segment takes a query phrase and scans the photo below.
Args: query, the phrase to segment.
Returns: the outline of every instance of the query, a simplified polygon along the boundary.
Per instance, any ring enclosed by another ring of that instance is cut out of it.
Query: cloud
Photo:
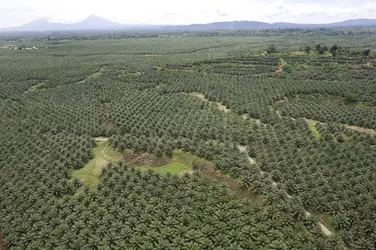
[[[225,17],[229,15],[225,13],[220,11],[221,10],[216,10],[216,15],[218,16]]]
[[[226,0],[192,0],[188,1],[162,0],[157,1],[149,0],[126,1],[122,0],[106,0],[105,4],[98,0],[66,0],[62,1],[40,0],[11,0],[2,2],[0,6],[0,27],[17,26],[42,17],[49,17],[50,21],[61,22],[75,22],[83,19],[90,15],[97,15],[115,21],[123,23],[177,24],[204,23],[218,21],[251,20],[273,22],[324,23],[328,22],[341,21],[347,18],[376,18],[376,0],[234,0],[230,1]]]

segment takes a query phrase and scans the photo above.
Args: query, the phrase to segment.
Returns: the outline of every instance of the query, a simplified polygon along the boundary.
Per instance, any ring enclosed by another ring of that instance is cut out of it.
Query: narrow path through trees
[[[218,107],[219,110],[227,113],[228,112],[231,110],[226,107],[226,106],[219,102],[213,102],[206,98],[204,94],[196,92],[192,93],[190,93],[190,95],[195,96],[204,101],[211,103],[215,103]]]
[[[251,164],[255,164],[256,163],[255,160],[250,157],[247,152],[247,147],[242,145],[238,145],[239,152],[246,153],[247,157]],[[321,222],[319,222],[319,225],[325,235],[330,236],[333,234],[331,230],[330,230]],[[276,187],[278,187],[278,183],[272,180],[271,179],[271,184]],[[312,215],[310,212],[306,211],[305,213],[307,217],[311,217]],[[289,195],[286,191],[286,196],[291,199],[292,197],[293,196]],[[260,174],[262,175],[266,174],[261,170],[260,169]]]
[[[222,111],[226,112],[230,111],[227,107],[220,103],[214,102],[212,102],[206,98],[204,94],[196,92],[192,93],[189,93],[190,95],[195,96],[206,102],[216,103],[218,105],[218,109]],[[256,164],[256,161],[252,158],[249,155],[247,151],[247,146],[242,145],[238,145],[237,147],[241,153],[245,153],[249,162],[252,165]],[[320,220],[319,225],[325,235],[330,236],[334,233],[330,230],[329,230]],[[271,179],[271,184],[276,187],[278,187],[278,183],[272,180]],[[306,211],[305,213],[307,217],[313,216],[310,212]],[[279,113],[277,109],[275,109],[275,111],[280,118],[282,117],[280,113]],[[291,199],[292,197],[293,196],[289,195],[286,191],[286,196]],[[265,172],[263,172],[260,168],[260,174],[264,176]],[[246,115],[242,115],[243,119],[247,119]],[[290,118],[295,120],[294,118],[288,117]]]
[[[93,139],[97,142],[102,141],[109,141],[109,138],[105,137],[97,137]]]

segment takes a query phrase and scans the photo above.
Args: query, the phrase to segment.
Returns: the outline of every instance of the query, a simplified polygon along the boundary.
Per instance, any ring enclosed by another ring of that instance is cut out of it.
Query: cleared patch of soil
[[[95,139],[96,145],[92,150],[94,157],[86,164],[82,168],[71,171],[71,180],[76,178],[82,181],[86,186],[91,187],[95,187],[99,182],[102,170],[107,167],[108,163],[116,163],[121,161],[122,157],[121,153],[117,152],[107,142],[108,138],[100,137]],[[79,193],[83,190],[83,187],[76,191]]]
[[[93,73],[93,74],[88,76],[87,79],[94,78],[98,77],[102,75],[102,72],[95,72],[97,73]]]
[[[226,113],[230,111],[231,110],[226,107],[226,106],[221,103],[217,102],[212,102],[207,99],[204,94],[195,92],[193,93],[188,93],[191,95],[199,98],[204,101],[212,103],[215,103],[220,111],[222,111]]]
[[[253,195],[248,191],[247,187],[243,185],[240,181],[234,179],[222,173],[215,171],[215,168],[210,164],[204,164],[194,165],[194,169],[198,170],[205,176],[210,178],[221,182],[225,184],[237,199],[251,199],[257,203],[255,204],[261,204],[263,200],[259,197]]]
[[[218,178],[222,181],[226,182],[230,186],[230,190],[234,191],[235,194],[237,198],[243,199],[248,195],[249,197],[249,191],[242,185],[234,180],[223,180],[222,177],[214,176],[214,178]],[[330,236],[332,235],[332,233],[322,222],[318,222],[321,228],[325,235]],[[238,148],[241,153],[247,152],[246,149],[247,147],[243,145],[238,145]],[[248,159],[252,165],[256,163],[252,158],[248,156]],[[278,183],[272,180],[271,183],[274,187],[278,187]],[[306,216],[309,217],[312,215],[307,211],[306,212]],[[287,193],[286,192],[286,196],[291,199],[292,197]],[[261,175],[262,175],[266,174],[262,171],[261,172],[260,171]],[[213,177],[212,173],[209,174]]]
[[[97,142],[100,141],[109,141],[109,138],[103,137],[98,137],[96,138],[93,139]]]
[[[238,148],[240,152],[245,153],[243,152],[247,153],[247,159],[249,160],[250,164],[256,164],[256,161],[248,155],[246,148],[247,148],[246,146],[242,145],[238,145]]]
[[[180,173],[180,177],[181,176],[187,175],[185,174],[191,175],[195,172],[194,171],[184,170]]]
[[[281,57],[280,60],[280,61],[278,66],[275,72],[278,73],[282,72],[283,71],[283,67],[287,64]]]
[[[238,145],[238,148],[240,152],[246,152],[246,148],[248,147],[242,145]]]
[[[205,98],[205,95],[197,92],[193,92],[195,93],[190,93],[190,95],[195,96],[202,100],[206,101],[210,101],[209,100]]]
[[[356,126],[346,125],[345,126],[346,128],[360,132],[370,134],[376,136],[376,130],[370,129],[365,128]]]
[[[276,103],[284,103],[289,101],[287,97],[284,97],[284,98],[276,101]]]
[[[330,236],[332,235],[332,233],[323,223],[319,222],[319,224],[321,228],[325,235]]]
[[[242,145],[238,145],[238,148],[240,152],[245,153],[243,152],[247,153],[247,159],[249,160],[250,164],[256,164],[256,161],[248,155],[246,148],[247,148],[246,146]]]
[[[325,235],[330,236],[333,234],[332,231],[330,231],[320,220],[319,225]],[[311,217],[312,214],[310,212],[306,211],[306,213],[305,213],[307,217]]]
[[[350,125],[344,124],[345,127],[349,129],[363,133],[365,133],[376,136],[376,130],[372,129],[365,128],[357,126]],[[326,123],[314,120],[308,119],[304,119],[308,122],[322,124],[326,124]]]
[[[84,83],[86,80],[99,77],[102,75],[102,70],[98,72],[96,72],[88,76],[83,80],[79,82],[75,83],[77,84]]]
[[[34,85],[28,90],[23,93],[26,93],[38,90],[38,89],[42,89],[40,88],[44,86],[42,85],[45,85],[47,81],[46,80],[40,81]]]

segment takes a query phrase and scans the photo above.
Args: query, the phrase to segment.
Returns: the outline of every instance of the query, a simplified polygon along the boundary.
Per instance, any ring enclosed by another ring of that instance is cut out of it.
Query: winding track
[[[247,147],[242,145],[238,145],[239,152],[246,153],[248,159],[251,164],[255,164],[257,162],[249,156],[246,149]],[[330,236],[334,233],[326,227],[322,222],[319,222],[319,226],[320,226],[322,230],[325,235]],[[272,180],[271,179],[271,184],[276,187],[278,187],[278,183]],[[311,217],[312,214],[310,212],[306,211],[305,212],[305,213],[307,217]],[[289,195],[286,191],[286,196],[291,199],[292,197],[293,196]],[[262,175],[266,174],[261,170],[260,169],[260,174]]]
[[[103,137],[98,137],[94,138],[94,141],[98,142],[103,141],[109,141],[109,138]]]
[[[247,147],[243,145],[238,145],[237,147],[241,153],[245,153],[249,162],[252,165],[256,164],[256,161],[250,157],[247,151]],[[326,227],[322,222],[319,222],[319,225],[325,235],[329,236],[333,235],[333,232]],[[200,99],[206,102],[209,102],[214,103],[210,101],[201,93],[190,93],[190,95],[195,96]],[[224,109],[223,107],[224,105],[220,103],[215,103],[218,105],[218,109],[226,113],[230,111],[230,110],[225,107]],[[278,183],[272,180],[271,179],[271,184],[276,187],[278,187]],[[310,212],[306,211],[305,213],[307,217],[311,217],[312,216]],[[289,195],[286,191],[286,196],[291,199],[292,197],[293,196]],[[263,175],[265,174],[260,168],[260,174]],[[246,119],[244,116],[242,117],[245,119]]]

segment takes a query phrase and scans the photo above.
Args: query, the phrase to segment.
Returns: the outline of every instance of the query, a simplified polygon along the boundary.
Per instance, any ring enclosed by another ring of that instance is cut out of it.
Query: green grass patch
[[[96,186],[99,182],[100,177],[103,169],[105,167],[110,163],[116,163],[122,160],[122,154],[116,151],[110,146],[108,141],[98,141],[92,151],[95,157],[87,163],[83,168],[76,170],[71,171],[71,177],[72,179],[76,178],[80,180],[87,186],[92,188]]]
[[[313,133],[316,139],[316,140],[320,140],[321,136],[319,131],[317,129],[315,125],[315,122],[311,121],[307,121],[308,126],[309,128]]]
[[[179,149],[175,149],[173,152],[173,157],[169,159],[168,158],[168,163],[162,166],[135,166],[142,171],[146,171],[150,169],[151,170],[161,174],[165,174],[170,173],[177,175],[180,175],[183,171],[192,172],[194,168],[194,165],[200,164],[204,164],[209,163],[208,161],[192,154]]]
[[[304,51],[293,51],[291,52],[284,53],[287,55],[292,56],[300,56],[309,55]]]
[[[183,163],[191,168],[193,168],[194,163],[197,162],[205,162],[207,161],[197,156],[187,152],[182,151],[184,150],[179,149],[175,149],[173,152],[173,161],[175,162],[179,162]]]
[[[180,175],[183,171],[192,171],[192,168],[191,168],[183,163],[177,162],[172,162],[163,166],[157,167],[152,167],[146,166],[138,167],[141,171],[145,171],[150,170],[154,171],[160,174],[164,174],[171,173],[176,175]]]
[[[48,81],[42,81],[38,83],[35,85],[34,85],[28,90],[23,93],[26,93],[31,92],[42,88],[47,82]]]

